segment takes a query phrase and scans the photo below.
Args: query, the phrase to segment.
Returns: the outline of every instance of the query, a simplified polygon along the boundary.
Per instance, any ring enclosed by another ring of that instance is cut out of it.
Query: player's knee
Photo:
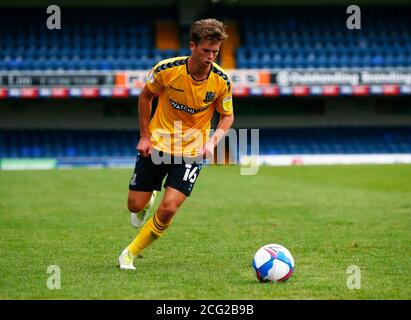
[[[157,214],[160,221],[164,223],[169,223],[177,211],[178,207],[176,204],[169,202],[171,203],[161,203],[158,209],[158,213]]]
[[[139,212],[144,209],[145,206],[146,205],[141,203],[135,199],[131,198],[128,198],[128,208],[130,212],[134,212],[135,213]]]

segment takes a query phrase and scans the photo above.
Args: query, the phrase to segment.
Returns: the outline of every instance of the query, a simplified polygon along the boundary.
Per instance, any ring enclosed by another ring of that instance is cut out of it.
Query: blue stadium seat
[[[273,8],[268,7],[263,11],[256,9],[247,9],[247,17],[239,14],[238,19],[242,21],[241,47],[237,49],[237,63],[239,67],[260,68],[268,64],[267,53],[275,60],[270,65],[282,68],[337,68],[354,67],[358,68],[401,67],[411,67],[411,45],[408,18],[411,7],[394,8],[378,7],[367,8],[367,16],[370,21],[379,21],[383,15],[385,23],[370,25],[359,33],[347,29],[344,24],[338,24],[340,12],[338,8],[329,7],[320,12],[315,8]],[[246,52],[257,52],[262,58],[257,60],[253,54],[247,55]],[[278,54],[285,58],[280,60],[274,57]]]
[[[247,8],[247,15],[240,11],[230,12],[230,18],[241,22],[240,35],[241,47],[237,48],[236,56],[238,68],[339,68],[354,67],[358,68],[403,67],[411,67],[411,34],[409,26],[410,6],[396,7],[376,7],[366,7],[368,21],[380,21],[384,16],[384,23],[367,24],[360,32],[348,30],[344,23],[338,23],[341,19],[341,10],[337,7],[325,7],[320,10],[314,7],[283,7]],[[150,68],[159,60],[176,55],[184,56],[191,54],[189,48],[185,47],[175,51],[156,51],[154,42],[155,36],[154,24],[157,19],[170,19],[170,12],[160,9],[156,10],[124,8],[67,9],[64,23],[66,27],[56,32],[44,32],[44,25],[40,25],[36,19],[36,15],[20,15],[17,9],[3,8],[0,12],[0,70],[81,70],[100,70]],[[39,9],[32,9],[39,14],[44,15]],[[94,18],[92,23],[89,18],[91,14]],[[146,18],[135,19],[138,15]]]
[[[411,153],[411,127],[327,127],[325,128],[276,129],[260,129],[260,154],[353,154],[376,153]],[[24,130],[10,129],[0,129],[0,158],[15,157],[43,158],[48,157],[125,156],[132,157],[136,156],[134,148],[136,132],[132,130],[66,130],[28,129]]]

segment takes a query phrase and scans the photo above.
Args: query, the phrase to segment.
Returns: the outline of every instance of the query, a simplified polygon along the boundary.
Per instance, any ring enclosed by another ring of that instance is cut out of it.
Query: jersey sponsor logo
[[[204,99],[203,102],[207,102],[205,103],[212,102],[214,100],[215,96],[215,92],[211,92],[207,91]]]
[[[190,114],[193,114],[201,112],[209,108],[207,106],[196,109],[194,109],[190,107],[179,103],[171,99],[169,99],[169,101],[171,105],[174,109],[183,111]]]
[[[223,110],[226,112],[231,112],[233,109],[232,96],[230,96],[223,99]]]

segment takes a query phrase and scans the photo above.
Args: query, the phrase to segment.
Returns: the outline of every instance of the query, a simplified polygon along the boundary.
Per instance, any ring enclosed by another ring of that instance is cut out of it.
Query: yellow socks
[[[142,250],[148,246],[158,238],[162,235],[163,232],[167,229],[170,224],[165,224],[160,221],[157,217],[157,212],[154,216],[149,219],[139,232],[137,236],[127,248],[132,255],[137,256]]]

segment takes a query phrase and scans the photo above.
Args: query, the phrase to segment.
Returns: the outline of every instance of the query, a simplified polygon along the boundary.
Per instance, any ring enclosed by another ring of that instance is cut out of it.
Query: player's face
[[[220,41],[216,41],[204,40],[197,44],[197,46],[194,42],[190,42],[190,46],[192,53],[192,58],[203,67],[209,67],[216,58],[220,49],[221,43]]]

